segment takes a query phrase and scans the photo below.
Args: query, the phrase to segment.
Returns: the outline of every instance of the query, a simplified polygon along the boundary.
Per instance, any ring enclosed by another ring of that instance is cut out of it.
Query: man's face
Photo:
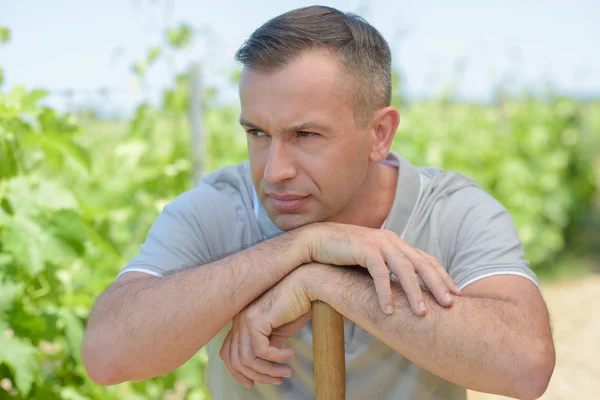
[[[269,216],[277,227],[287,231],[309,223],[332,220],[342,211],[359,191],[367,173],[372,140],[367,129],[358,129],[355,123],[353,106],[347,93],[340,87],[344,77],[336,57],[324,51],[311,51],[303,54],[299,59],[276,71],[264,73],[245,68],[240,81],[241,123],[247,133],[249,158],[253,181],[260,200]]]

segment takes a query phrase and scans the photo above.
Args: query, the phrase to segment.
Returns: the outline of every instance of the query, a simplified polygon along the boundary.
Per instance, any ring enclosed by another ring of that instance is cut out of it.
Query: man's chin
[[[269,215],[272,221],[280,230],[285,231],[289,231],[317,221],[309,215],[297,213],[274,213],[274,215]]]

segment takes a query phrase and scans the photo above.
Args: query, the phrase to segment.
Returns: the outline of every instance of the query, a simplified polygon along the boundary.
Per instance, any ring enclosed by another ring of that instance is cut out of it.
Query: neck
[[[328,221],[362,226],[379,229],[383,224],[391,209],[394,200],[398,176],[398,168],[381,163],[370,165],[365,181],[360,190],[348,205],[337,215]]]

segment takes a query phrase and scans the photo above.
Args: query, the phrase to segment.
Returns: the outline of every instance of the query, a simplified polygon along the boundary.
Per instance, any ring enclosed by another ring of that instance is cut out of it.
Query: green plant
[[[449,103],[442,101],[425,101],[407,106],[393,148],[419,165],[432,165],[458,171],[470,177],[507,207],[516,223],[529,260],[534,268],[543,268],[564,248],[566,227],[588,207],[595,188],[592,165],[593,161],[588,135],[582,128],[582,105],[571,99],[559,98],[546,102],[525,98],[504,101],[496,106],[487,106]]]
[[[193,186],[188,114],[189,96],[188,74],[175,75],[172,87],[165,91],[160,105],[141,104],[130,121],[101,120],[86,112],[76,116],[62,114],[41,104],[46,92],[19,87],[0,93],[0,398],[21,399],[159,399],[174,390],[190,399],[208,399],[203,377],[207,354],[203,351],[170,375],[144,381],[101,388],[88,378],[78,353],[85,323],[95,299],[115,278],[119,270],[135,255],[163,205]],[[599,182],[597,150],[600,139],[600,105],[561,97],[545,103],[525,97],[506,100],[496,106],[452,103],[444,99],[408,103],[396,92],[394,100],[401,110],[401,124],[392,148],[418,165],[435,165],[459,171],[471,177],[503,203],[513,215],[525,245],[527,256],[538,271],[544,270],[564,246],[567,236],[578,230],[589,209],[595,182]],[[213,88],[204,91],[207,108],[205,112],[206,171],[210,171],[247,159],[245,135],[237,123],[238,107],[217,105]],[[150,49],[146,58],[133,69],[140,79],[165,53],[191,44],[193,30],[184,26],[169,31],[165,44]],[[8,30],[0,27],[0,41],[9,38]],[[399,85],[399,75],[394,76],[395,88]]]
[[[169,143],[158,129],[165,129],[165,120],[155,120],[149,107],[141,107],[126,130],[107,135],[103,132],[82,132],[74,116],[61,114],[39,103],[47,94],[40,90],[27,91],[23,86],[0,94],[0,398],[25,399],[123,399],[162,398],[163,393],[173,390],[176,382],[183,384],[188,395],[205,399],[203,373],[206,357],[202,351],[180,369],[166,376],[141,382],[127,383],[106,388],[93,383],[88,377],[81,361],[80,348],[85,322],[95,299],[115,278],[118,272],[135,252],[164,203],[191,186],[187,147],[182,135]]]

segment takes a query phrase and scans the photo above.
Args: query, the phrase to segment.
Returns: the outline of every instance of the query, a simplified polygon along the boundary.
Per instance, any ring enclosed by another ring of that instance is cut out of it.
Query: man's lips
[[[281,212],[297,210],[301,207],[306,203],[310,196],[308,195],[288,194],[266,193],[267,196],[271,204],[274,209]]]
[[[267,192],[266,195],[271,198],[278,200],[286,201],[304,199],[302,198],[308,197],[308,195],[294,194],[279,194],[272,192]]]

